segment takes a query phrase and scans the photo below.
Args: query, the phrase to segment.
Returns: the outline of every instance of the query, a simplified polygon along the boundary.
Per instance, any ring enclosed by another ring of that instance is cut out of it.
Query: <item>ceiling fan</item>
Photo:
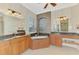
[[[58,4],[55,3],[46,3],[46,6],[45,4],[44,9],[46,9],[48,5],[49,4],[53,6],[54,7]]]
[[[14,13],[21,15],[21,13],[11,9],[8,9],[8,12],[9,10],[12,14],[16,14]]]

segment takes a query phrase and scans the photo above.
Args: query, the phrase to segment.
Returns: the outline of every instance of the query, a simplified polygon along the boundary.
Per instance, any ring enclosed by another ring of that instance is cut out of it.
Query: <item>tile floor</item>
[[[24,55],[79,55],[79,50],[74,48],[68,47],[65,46],[61,47],[49,46],[51,47],[39,49],[33,50],[30,49],[26,51],[23,53],[21,54]]]

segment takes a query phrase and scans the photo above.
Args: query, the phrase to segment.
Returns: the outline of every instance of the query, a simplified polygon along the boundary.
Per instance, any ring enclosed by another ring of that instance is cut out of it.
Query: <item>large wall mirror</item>
[[[31,16],[29,16],[28,19],[28,28],[30,33],[35,32],[35,21],[34,23],[35,19]]]
[[[60,18],[60,31],[64,32],[68,32],[68,31],[69,19],[65,16],[61,17]]]
[[[17,34],[18,32],[16,31],[20,30],[24,30],[24,20],[23,19],[19,19],[19,18],[7,15],[0,15],[0,36],[13,34]]]
[[[3,35],[4,33],[4,28],[3,25],[4,27],[3,18],[1,15],[0,17],[0,35]]]

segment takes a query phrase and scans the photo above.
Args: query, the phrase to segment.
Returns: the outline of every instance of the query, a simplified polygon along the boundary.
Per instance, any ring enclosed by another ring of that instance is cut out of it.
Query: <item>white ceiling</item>
[[[45,10],[44,7],[46,3],[22,3],[22,5],[30,10],[36,14],[38,14],[50,11],[58,10],[64,8],[70,7],[76,5],[78,4],[76,3],[57,3],[57,6],[55,7],[53,7],[49,4],[47,8]]]

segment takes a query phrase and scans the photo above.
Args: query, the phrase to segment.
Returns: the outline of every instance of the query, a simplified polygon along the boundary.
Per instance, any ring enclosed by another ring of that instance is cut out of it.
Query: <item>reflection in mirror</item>
[[[3,19],[2,15],[1,17],[0,15],[0,36],[3,35],[4,31]]]
[[[35,32],[34,20],[35,19],[31,16],[29,16],[28,23],[29,30],[30,34],[31,32]]]
[[[3,15],[5,14],[1,15],[0,16],[0,36],[2,36],[14,34],[24,33],[25,32],[24,25],[24,20],[19,18],[7,15]],[[23,30],[20,32],[18,32],[18,30]],[[19,27],[21,28],[18,28]]]

